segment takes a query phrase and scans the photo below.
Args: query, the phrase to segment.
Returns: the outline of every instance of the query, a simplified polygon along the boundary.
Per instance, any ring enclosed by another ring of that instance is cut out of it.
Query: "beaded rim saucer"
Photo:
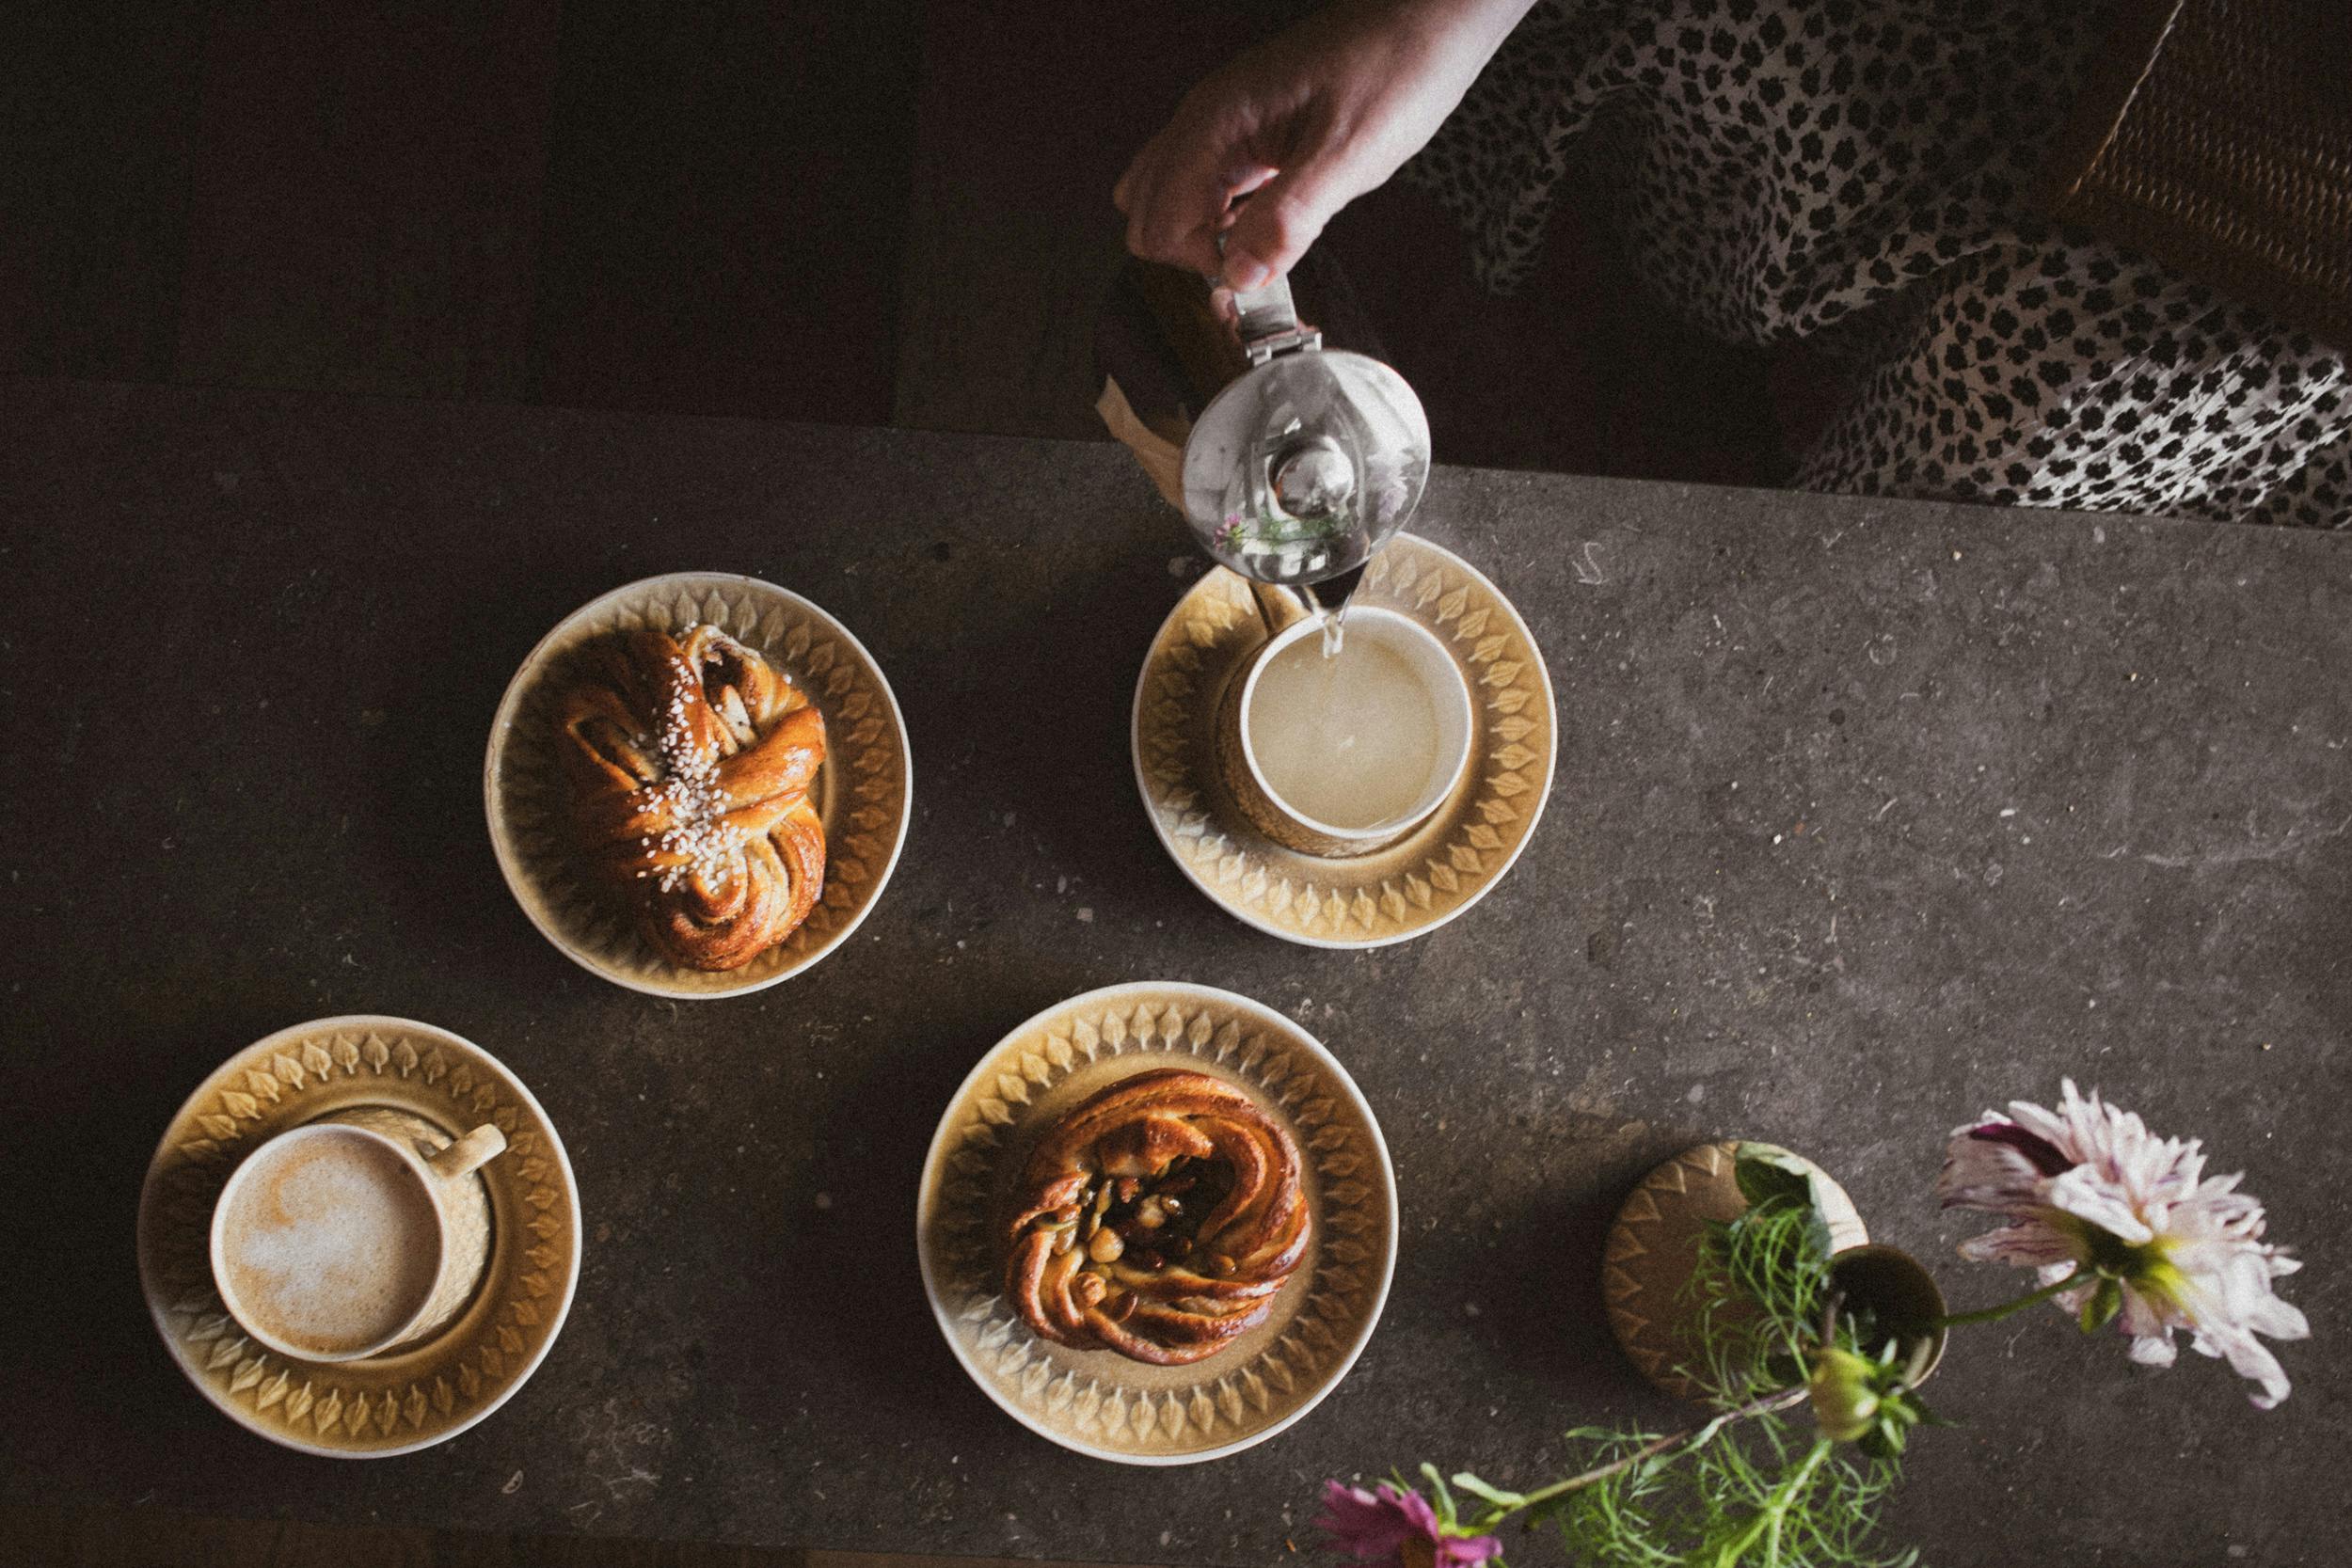
[[[1394,609],[1438,635],[1458,662],[1474,699],[1470,756],[1460,784],[1426,823],[1394,845],[1359,858],[1330,859],[1294,851],[1273,842],[1248,820],[1220,779],[1215,753],[1216,720],[1224,684],[1265,637],[1247,583],[1225,567],[1210,571],[1184,595],[1156,634],[1138,679],[1130,731],[1137,786],[1159,840],[1187,878],[1228,913],[1271,935],[1309,946],[1358,949],[1406,941],[1442,926],[1481,899],[1513,865],[1540,820],[1554,775],[1557,725],[1550,682],[1540,650],[1516,610],[1491,582],[1450,550],[1402,533],[1375,555],[1356,593],[1357,601]]]
[[[1218,1459],[1268,1439],[1303,1418],[1345,1376],[1378,1323],[1394,1271],[1398,1210],[1393,1171],[1375,1117],[1345,1069],[1311,1035],[1272,1008],[1229,991],[1184,982],[1133,982],[1076,995],[1029,1019],[984,1054],[949,1102],[928,1151],[917,1205],[917,1253],[931,1310],[959,1362],[991,1399],[1020,1423],[1058,1445],[1095,1458],[1147,1466]],[[1027,1147],[1071,1106],[1120,1078],[1177,1064],[1235,1084],[1289,1128],[1301,1151],[1313,1235],[1306,1257],[1276,1298],[1272,1317],[1216,1354],[1186,1367],[1150,1367],[1107,1351],[1079,1351],[1043,1341],[1025,1325],[1003,1297],[1004,1225]]]
[[[477,1424],[513,1396],[543,1360],[564,1324],[578,1284],[583,1237],[576,1182],[561,1139],[532,1092],[487,1051],[431,1024],[385,1016],[350,1015],[299,1023],[246,1047],[213,1071],[174,1115],[151,1163],[141,1194],[136,1243],[141,1281],[151,1318],[177,1365],[207,1400],[252,1433],[310,1454],[352,1459],[389,1457],[438,1444]],[[388,1106],[421,1117],[453,1137],[487,1120],[506,1133],[507,1150],[478,1170],[490,1205],[493,1242],[481,1286],[453,1323],[427,1339],[364,1360],[323,1365],[288,1357],[252,1341],[219,1301],[208,1258],[211,1213],[223,1183],[246,1152],[278,1132],[361,1106]]]
[[[506,689],[491,729],[485,767],[485,809],[497,859],[510,889],[534,926],[565,956],[604,979],[639,991],[678,999],[704,1000],[761,990],[808,968],[847,941],[878,901],[902,852],[911,817],[912,776],[906,728],[888,681],[863,644],[833,616],[807,599],[762,579],[723,573],[677,573],[614,588],[564,619],[532,650]],[[558,673],[592,640],[619,630],[652,627],[674,632],[706,621],[760,652],[815,700],[826,721],[828,752],[815,789],[828,844],[824,893],[804,922],[783,942],[740,969],[710,974],[675,965],[656,951],[581,870],[581,859],[564,829],[564,792],[554,738]]]

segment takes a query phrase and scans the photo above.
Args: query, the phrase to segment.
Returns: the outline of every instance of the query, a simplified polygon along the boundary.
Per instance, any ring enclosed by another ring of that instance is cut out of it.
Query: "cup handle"
[[[446,1180],[465,1176],[505,1150],[507,1144],[504,1134],[497,1126],[485,1123],[468,1132],[427,1159],[426,1164],[436,1176]]]

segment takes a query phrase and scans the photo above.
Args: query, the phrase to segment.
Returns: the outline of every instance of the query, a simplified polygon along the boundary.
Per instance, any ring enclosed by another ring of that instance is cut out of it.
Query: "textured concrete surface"
[[[1878,1235],[1934,1259],[1956,1303],[1989,1302],[2013,1281],[1948,1258],[1969,1227],[1931,1207],[1942,1134],[1982,1105],[2083,1078],[2239,1168],[2312,1266],[2287,1284],[2322,1338],[2282,1351],[2297,1391],[2266,1416],[2212,1362],[2145,1373],[2049,1313],[1963,1335],[1936,1390],[1961,1429],[1926,1434],[1889,1532],[1944,1564],[2341,1561],[2346,1168],[2337,1128],[2351,1018],[2352,549],[2314,534],[1445,470],[1421,524],[1511,591],[1547,650],[1564,717],[1558,793],[1526,858],[1483,905],[1423,941],[1367,955],[1284,946],[1212,908],[1157,850],[1132,786],[1125,725],[1138,656],[1193,566],[1180,528],[1115,449],[749,423],[19,383],[0,388],[5,793],[7,1190],[15,1197],[0,1498],[136,1503],[313,1519],[1236,1566],[1286,1560],[1322,1480],[1434,1460],[1508,1481],[1542,1477],[1571,1424],[1673,1418],[1613,1354],[1598,1308],[1595,1254],[1611,1208],[1648,1163],[1704,1134],[1766,1135],[1813,1154],[1844,1179]],[[1001,1416],[960,1372],[923,1307],[911,1237],[916,1170],[939,1107],[977,1053],[1035,1009],[1086,987],[1152,975],[1225,985],[1294,1013],[1350,1064],[1384,1121],[1402,1185],[1403,1255],[1385,1324],[1347,1383],[1299,1428],[1236,1459],[1174,1473],[1117,1469],[1047,1447]],[[298,1457],[240,1433],[178,1382],[137,1298],[130,1238],[138,1177],[169,1109],[227,1052],[291,1021],[356,1009],[414,1014],[483,1041],[532,1083],[570,1143],[592,1229],[577,1307],[541,1373],[496,1418],[437,1450],[362,1466]],[[479,768],[489,715],[518,659],[561,614],[615,582],[687,566],[746,570],[815,596],[859,632],[893,676],[914,736],[918,816],[896,881],[855,942],[791,984],[739,1002],[673,1006],[596,982],[538,938],[502,888],[481,823]]]

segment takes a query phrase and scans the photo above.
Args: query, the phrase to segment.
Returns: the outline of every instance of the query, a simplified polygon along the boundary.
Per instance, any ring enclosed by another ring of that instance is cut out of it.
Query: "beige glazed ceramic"
[[[1385,848],[1347,858],[1317,857],[1278,845],[1241,811],[1219,771],[1216,738],[1221,702],[1230,683],[1267,638],[1248,583],[1223,567],[1209,572],[1182,598],[1152,643],[1136,689],[1131,738],[1138,785],[1156,833],[1184,874],[1226,911],[1263,931],[1302,944],[1346,948],[1375,947],[1422,935],[1460,914],[1486,894],[1514,863],[1535,828],[1553,781],[1556,729],[1553,698],[1542,657],[1521,619],[1492,583],[1452,553],[1422,539],[1400,533],[1373,559],[1354,602],[1398,610],[1438,635],[1457,663],[1472,696],[1470,759],[1456,786],[1420,827]]]
[[[1295,610],[1296,619],[1254,651],[1227,680],[1214,740],[1219,780],[1243,818],[1279,847],[1321,858],[1347,858],[1375,852],[1405,838],[1454,794],[1469,763],[1470,696],[1460,669],[1438,635],[1386,607],[1365,606],[1350,613],[1345,635],[1352,641],[1370,639],[1406,652],[1408,662],[1428,676],[1424,683],[1437,711],[1438,763],[1428,791],[1398,818],[1362,830],[1345,831],[1301,815],[1273,793],[1262,772],[1251,743],[1250,703],[1270,658],[1295,642],[1322,636],[1322,622]]]
[[[1263,1441],[1302,1418],[1346,1374],[1378,1321],[1393,1270],[1396,1240],[1394,1180],[1376,1121],[1343,1068],[1314,1039],[1279,1013],[1233,993],[1176,982],[1137,982],[1076,996],[1028,1021],[984,1055],[948,1106],[931,1144],[918,1201],[918,1249],[927,1292],[944,1335],[968,1372],[1013,1418],[1057,1444],[1096,1457],[1146,1465],[1208,1461]],[[1023,1323],[1004,1297],[1005,1231],[1022,1165],[1033,1142],[1071,1107],[1120,1078],[1176,1065],[1233,1083],[1287,1128],[1300,1148],[1314,1240],[1264,1322],[1213,1356],[1185,1367],[1151,1367],[1107,1351],[1079,1351],[1043,1341]]]
[[[532,1093],[489,1053],[451,1032],[396,1017],[349,1016],[294,1026],[243,1050],[212,1073],[174,1116],[151,1164],[141,1196],[137,1241],[141,1280],[151,1316],[174,1359],[205,1398],[248,1430],[288,1447],[331,1457],[370,1458],[407,1452],[443,1441],[475,1424],[513,1395],[546,1355],[564,1322],[579,1277],[581,1234],[576,1189],[563,1144]],[[489,1239],[482,1272],[447,1323],[427,1337],[366,1359],[329,1363],[289,1357],[256,1341],[225,1308],[214,1283],[209,1242],[215,1202],[231,1173],[251,1150],[289,1129],[356,1114],[375,1130],[421,1128],[437,1144],[485,1124],[503,1134],[507,1150],[463,1180],[480,1188]]]
[[[261,1344],[292,1356],[326,1362],[358,1360],[427,1338],[445,1326],[470,1297],[487,1262],[492,1234],[486,1196],[477,1168],[505,1150],[504,1134],[494,1125],[483,1122],[454,1139],[413,1114],[377,1106],[342,1112],[289,1129],[249,1151],[225,1185],[215,1205],[209,1247],[216,1290],[231,1316]],[[240,1300],[226,1259],[239,1249],[244,1232],[238,1194],[272,1157],[291,1153],[294,1145],[315,1146],[326,1141],[362,1141],[405,1168],[431,1220],[431,1228],[413,1238],[432,1257],[431,1287],[405,1320],[383,1338],[331,1354],[310,1353],[287,1339],[257,1304]]]
[[[1734,1173],[1739,1142],[1727,1140],[1692,1147],[1661,1164],[1643,1179],[1622,1207],[1605,1243],[1602,1281],[1609,1320],[1623,1351],[1646,1378],[1669,1393],[1687,1398],[1701,1392],[1678,1369],[1700,1365],[1704,1354],[1692,1330],[1685,1287],[1697,1266],[1708,1225],[1736,1218],[1748,1207]],[[1834,1253],[1867,1243],[1867,1228],[1846,1192],[1820,1167],[1805,1162],[1830,1228]]]
[[[650,578],[612,591],[565,618],[534,649],[510,685],[492,725],[485,770],[485,804],[494,848],[509,887],[535,926],[567,957],[608,980],[637,990],[681,999],[706,999],[757,990],[808,968],[847,940],[878,900],[902,848],[911,814],[911,766],[903,720],[882,672],[854,636],[818,606],[772,583],[732,574],[685,573]],[[585,644],[617,631],[648,627],[675,633],[696,623],[711,624],[758,652],[813,700],[825,718],[827,754],[812,794],[826,830],[824,895],[789,938],[739,969],[710,974],[672,964],[640,937],[630,917],[585,875],[567,824],[567,793],[559,762],[556,705]]]

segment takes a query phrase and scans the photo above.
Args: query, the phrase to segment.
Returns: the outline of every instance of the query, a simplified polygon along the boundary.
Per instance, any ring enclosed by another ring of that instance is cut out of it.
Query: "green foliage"
[[[1448,1533],[1456,1533],[1459,1528],[1459,1515],[1457,1506],[1439,1471],[1434,1465],[1425,1462],[1419,1467],[1427,1486],[1435,1515],[1441,1529]],[[1400,1475],[1396,1481],[1401,1490],[1407,1485]]]
[[[1800,1213],[1804,1217],[1810,1249],[1826,1260],[1833,1246],[1828,1223],[1813,1183],[1813,1173],[1798,1156],[1769,1145],[1741,1144],[1735,1160],[1735,1180],[1749,1207],[1747,1215]]]
[[[1773,1413],[1718,1429],[1708,1440],[1667,1459],[1652,1458],[1558,1497],[1544,1509],[1573,1561],[1626,1568],[1729,1568],[1735,1564],[1800,1568],[1893,1568],[1916,1561],[1915,1552],[1879,1553],[1869,1541],[1878,1507],[1897,1477],[1891,1465],[1863,1459]],[[1640,1449],[1642,1434],[1586,1432],[1569,1434],[1589,1445],[1586,1456],[1597,1465]]]
[[[1882,1553],[1870,1544],[1880,1504],[1894,1484],[1911,1429],[1935,1419],[1913,1391],[1932,1342],[1908,1345],[1865,1307],[1840,1297],[1828,1227],[1807,1169],[1785,1151],[1742,1145],[1735,1173],[1749,1208],[1734,1221],[1710,1227],[1685,1298],[1698,1324],[1704,1365],[1680,1369],[1702,1388],[1715,1415],[1693,1431],[1668,1434],[1583,1427],[1566,1434],[1580,1463],[1576,1474],[1527,1493],[1504,1490],[1466,1472],[1443,1480],[1434,1465],[1422,1466],[1433,1506],[1448,1534],[1486,1534],[1516,1515],[1555,1528],[1574,1561],[1615,1568],[1900,1568],[1916,1560],[1911,1551]],[[1479,1506],[1463,1513],[1455,1491]]]
[[[1457,1472],[1452,1479],[1454,1485],[1482,1499],[1500,1512],[1498,1517],[1527,1506],[1528,1500],[1525,1495],[1494,1487],[1470,1472]],[[1424,1471],[1434,1473],[1435,1466],[1424,1465]]]
[[[1698,1265],[1684,1287],[1685,1302],[1694,1312],[1706,1362],[1678,1369],[1721,1408],[1735,1406],[1771,1390],[1787,1388],[1806,1381],[1809,1351],[1819,1342],[1832,1286],[1831,1237],[1807,1172],[1785,1164],[1779,1151],[1746,1145],[1734,1167],[1750,1208],[1728,1223],[1711,1226],[1703,1242]]]
[[[2094,1292],[2085,1301],[2080,1313],[2080,1328],[2087,1333],[2093,1332],[2112,1322],[2120,1313],[2122,1302],[2121,1283],[2111,1276],[2102,1276]]]
[[[1734,1170],[1749,1207],[1737,1220],[1711,1227],[1687,1291],[1700,1326],[1705,1364],[1683,1369],[1720,1414],[1686,1442],[1664,1447],[1649,1433],[1585,1430],[1569,1434],[1588,1473],[1638,1455],[1630,1465],[1543,1500],[1529,1515],[1552,1522],[1574,1560],[1634,1567],[1853,1568],[1911,1563],[1910,1552],[1880,1553],[1869,1543],[1880,1503],[1896,1481],[1906,1433],[1927,1415],[1907,1386],[1917,1371],[1864,1311],[1832,1312],[1836,1292],[1829,1229],[1807,1170],[1792,1155],[1744,1145]],[[1809,1393],[1832,1398],[1842,1443],[1813,1419]]]

